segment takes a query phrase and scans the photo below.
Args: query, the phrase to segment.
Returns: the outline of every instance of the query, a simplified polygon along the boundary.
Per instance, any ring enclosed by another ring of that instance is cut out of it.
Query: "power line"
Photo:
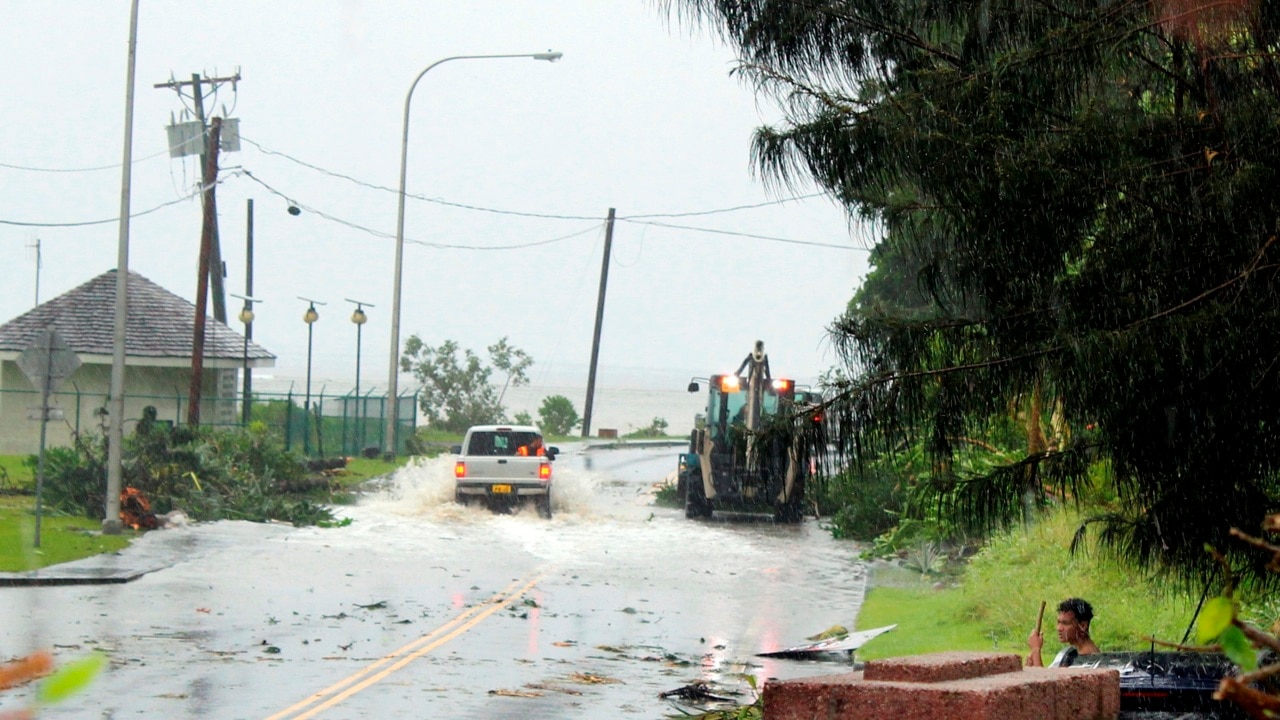
[[[455,202],[406,192],[406,197],[443,206],[495,214],[547,219],[570,220],[603,220],[595,216],[577,215],[508,210]],[[665,218],[688,217],[719,214],[783,204],[794,201],[800,201],[825,196],[821,191],[810,194],[757,203],[700,211],[673,213],[658,213],[621,216],[617,218],[622,220],[652,218]],[[278,156],[312,170],[371,189],[399,195],[398,189],[368,182],[340,172],[333,171],[300,159],[286,153],[268,148],[253,140],[241,135],[241,141],[249,143],[263,153]]]
[[[710,228],[699,227],[651,221],[642,221],[623,218],[617,219],[634,224],[715,234],[763,240],[788,244],[802,245],[852,251],[856,250],[869,251],[869,248],[786,238]]]
[[[0,168],[10,169],[33,172],[54,173],[75,173],[117,169],[121,167],[121,163],[99,166],[76,168],[51,168],[19,165],[6,163],[0,163]],[[170,149],[166,149],[144,157],[133,160],[132,165],[169,153]]]
[[[619,220],[633,221],[651,218],[673,218],[701,216],[727,213],[743,210],[754,209],[810,199],[825,196],[824,192],[813,193],[776,200],[712,210],[675,213],[664,213],[638,214],[618,217]]]
[[[820,247],[850,251],[856,250],[869,251],[869,248],[801,240],[733,231],[643,220],[636,220],[619,217],[615,219],[635,224],[763,240],[790,244]],[[329,214],[317,209],[299,203],[289,196],[273,187],[249,171],[241,168],[240,173],[257,183],[273,194],[317,216],[378,237],[390,239],[396,237],[390,233],[373,229]],[[516,249],[552,243],[578,236],[598,227],[602,223],[598,223],[587,229],[550,240],[521,244],[498,246],[487,246],[455,245],[416,240],[406,238],[406,242],[441,249],[493,250]],[[586,216],[586,220],[598,220]]]
[[[41,227],[54,228],[63,227],[67,228],[91,226],[119,222],[119,215],[105,219],[88,221],[54,223],[46,222],[34,222],[0,219],[0,225],[24,227]],[[198,197],[205,190],[201,186],[191,193],[140,212],[129,214],[131,219],[148,215],[170,206]],[[219,179],[214,185],[222,183],[225,179]]]
[[[589,227],[569,234],[546,240],[504,245],[481,246],[441,243],[406,238],[405,242],[438,249],[452,249],[486,251],[520,249],[545,245],[563,241],[591,232],[602,226],[603,222],[597,222]],[[394,239],[394,234],[378,230],[349,221],[296,201],[259,178],[248,170],[240,170],[243,175],[261,186],[269,192],[291,203],[309,213],[352,229],[367,233],[376,237]],[[589,220],[599,220],[596,218],[585,218]]]

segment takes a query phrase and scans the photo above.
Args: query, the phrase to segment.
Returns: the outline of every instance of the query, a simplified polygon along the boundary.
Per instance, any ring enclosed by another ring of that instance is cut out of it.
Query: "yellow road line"
[[[517,579],[482,603],[474,606],[423,636],[391,652],[352,675],[265,719],[279,720],[338,693],[335,697],[305,713],[295,716],[295,720],[311,717],[320,712],[378,682],[409,663],[463,633],[498,610],[509,601],[520,597],[547,575],[547,571],[539,571],[532,580]],[[374,676],[345,691],[340,692],[343,688],[356,682],[405,653],[413,653]],[[425,643],[431,643],[422,649],[414,650]]]

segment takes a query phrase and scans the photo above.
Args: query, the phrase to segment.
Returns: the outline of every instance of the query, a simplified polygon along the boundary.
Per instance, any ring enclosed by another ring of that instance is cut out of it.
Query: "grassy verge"
[[[15,572],[41,568],[51,565],[118,550],[128,545],[136,535],[129,531],[121,535],[104,536],[99,533],[100,523],[93,519],[43,515],[41,523],[41,548],[34,549],[34,498],[27,496],[20,497],[0,496],[0,572]]]
[[[1040,601],[1049,602],[1045,620],[1046,656],[1059,650],[1053,633],[1054,609],[1059,600],[1074,596],[1088,599],[1096,613],[1090,632],[1103,650],[1141,649],[1151,646],[1145,637],[1178,642],[1192,618],[1198,597],[1118,565],[1095,553],[1071,556],[1068,549],[1077,517],[1063,510],[1048,517],[1029,530],[1017,529],[997,535],[965,568],[957,586],[934,590],[938,578],[896,568],[874,574],[856,625],[860,630],[896,623],[899,628],[870,642],[857,653],[861,660],[945,650],[1005,651],[1025,653],[1027,636],[1034,627]]]
[[[41,522],[41,549],[34,549],[34,496],[30,494],[13,495],[0,495],[0,572],[14,572],[35,569],[122,549],[139,535],[129,531],[117,536],[100,535],[100,522],[89,518],[48,515],[47,507]],[[393,463],[378,459],[352,458],[344,473],[334,478],[345,489],[352,488],[372,478],[388,474],[405,465],[411,458],[401,455]],[[24,464],[25,456],[0,456],[0,487],[29,492],[33,487],[34,481]],[[317,491],[312,499],[318,502],[341,502],[344,495]]]

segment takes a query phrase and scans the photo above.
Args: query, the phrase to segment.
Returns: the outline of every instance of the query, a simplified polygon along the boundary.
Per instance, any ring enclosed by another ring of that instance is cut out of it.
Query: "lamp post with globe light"
[[[244,301],[244,305],[238,316],[239,320],[245,325],[242,374],[242,424],[247,427],[250,421],[251,413],[251,383],[249,371],[248,348],[251,325],[255,317],[252,307],[255,302],[263,302],[262,300],[244,295],[229,293],[230,296]]]
[[[360,395],[361,353],[362,335],[362,327],[367,321],[367,316],[363,310],[364,306],[375,307],[375,305],[367,302],[346,298],[345,300],[356,305],[351,317],[351,322],[356,325],[357,329],[355,384],[354,395],[356,402],[356,421],[359,428],[358,439],[358,444],[363,451],[364,431],[364,413],[363,402]]]
[[[298,299],[308,302],[309,305],[302,319],[308,325],[308,343],[307,368],[304,408],[304,455],[309,455],[310,429],[310,418],[311,414],[310,403],[312,367],[313,331],[314,324],[319,318],[315,305],[323,305],[327,303],[299,296]]]
[[[540,53],[451,56],[437,61],[426,67],[416,76],[407,93],[404,105],[403,117],[398,209],[391,317],[390,350],[386,414],[385,452],[388,457],[394,457],[397,451],[396,444],[398,409],[399,336],[406,188],[408,135],[409,131],[410,105],[414,90],[424,75],[432,69],[444,63],[457,60],[524,58],[553,62],[563,57],[561,52],[548,51]]]

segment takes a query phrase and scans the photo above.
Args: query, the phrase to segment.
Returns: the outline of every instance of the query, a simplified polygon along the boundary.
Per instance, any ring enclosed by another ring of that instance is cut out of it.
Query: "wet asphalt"
[[[455,718],[659,718],[680,715],[674,701],[658,695],[703,680],[717,693],[746,703],[753,697],[749,682],[847,671],[848,660],[813,662],[759,658],[755,654],[791,646],[837,623],[852,628],[865,590],[865,570],[855,545],[834,540],[814,521],[788,526],[697,521],[651,504],[651,486],[672,471],[678,448],[596,449],[568,446],[555,462],[552,520],[539,519],[532,510],[506,516],[452,503],[451,460],[442,458],[406,468],[355,505],[336,508],[353,523],[329,530],[226,521],[151,532],[122,553],[44,571],[45,578],[81,583],[111,577],[112,583],[0,586],[0,658],[50,647],[61,662],[97,649],[110,656],[110,671],[84,694],[42,712],[43,717],[303,718],[426,717]],[[25,706],[30,690],[0,694],[0,712]],[[681,705],[691,713],[710,706]]]

